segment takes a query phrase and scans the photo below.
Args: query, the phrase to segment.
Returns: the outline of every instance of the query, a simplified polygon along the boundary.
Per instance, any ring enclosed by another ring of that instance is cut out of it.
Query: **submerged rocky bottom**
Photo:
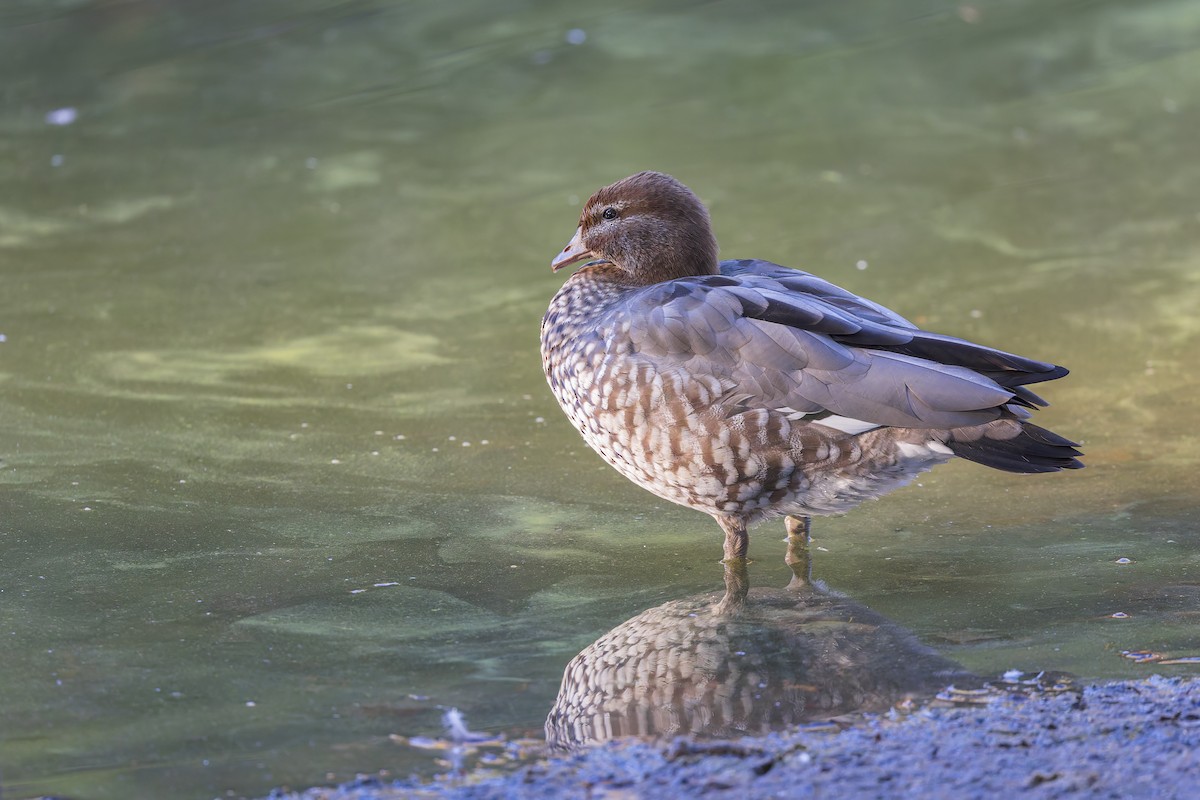
[[[431,783],[364,778],[353,783],[298,792],[274,791],[271,800],[393,800],[400,797],[430,800],[558,800],[562,798],[678,798],[927,797],[990,798],[1025,793],[1032,797],[1145,798],[1190,798],[1200,796],[1200,680],[1154,676],[1143,680],[1091,685],[1075,691],[1027,696],[1008,693],[980,706],[928,707],[904,715],[870,716],[836,734],[798,728],[761,737],[696,741],[682,738],[656,743],[625,739],[530,764],[508,774],[471,772]]]

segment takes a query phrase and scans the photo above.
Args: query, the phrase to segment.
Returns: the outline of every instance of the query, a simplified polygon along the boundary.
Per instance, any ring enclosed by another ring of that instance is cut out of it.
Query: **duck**
[[[923,329],[891,310],[810,273],[758,259],[720,260],[708,210],[692,190],[667,173],[644,170],[597,190],[584,205],[574,234],[550,264],[554,272],[579,264],[552,299],[541,323],[541,359],[550,389],[565,414],[590,447],[621,474],[662,499],[709,514],[724,533],[724,561],[747,559],[750,525],[783,515],[788,538],[810,539],[811,517],[840,513],[906,485],[926,470],[957,457],[1011,473],[1046,473],[1081,468],[1079,444],[1030,422],[1031,414],[1048,403],[1027,387],[1068,375],[1066,368]]]

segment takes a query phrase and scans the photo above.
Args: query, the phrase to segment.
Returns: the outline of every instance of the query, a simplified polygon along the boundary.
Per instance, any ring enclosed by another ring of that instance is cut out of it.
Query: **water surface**
[[[975,672],[1062,669],[1092,680],[1148,674],[1121,650],[1199,653],[1200,561],[1196,349],[1200,341],[1200,162],[1194,156],[1200,120],[1200,9],[1188,2],[643,3],[109,2],[19,0],[0,10],[0,628],[0,777],[7,795],[91,798],[243,796],[376,770],[434,772],[431,756],[397,747],[388,734],[438,735],[441,705],[462,708],[474,729],[538,736],[567,661],[605,631],[653,606],[720,587],[720,532],[708,518],[650,497],[590,454],[545,389],[537,354],[537,321],[560,281],[547,266],[574,229],[581,201],[601,185],[645,167],[676,173],[710,204],[723,254],[801,265],[930,327],[1068,365],[1073,375],[1048,387],[1043,424],[1084,443],[1087,471],[1027,478],[951,463],[897,494],[816,526],[815,573]],[[778,522],[754,533],[755,586],[786,584]]]

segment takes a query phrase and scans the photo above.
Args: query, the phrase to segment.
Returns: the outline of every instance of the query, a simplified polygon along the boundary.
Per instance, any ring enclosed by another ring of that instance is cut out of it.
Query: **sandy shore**
[[[696,742],[680,738],[666,743],[615,742],[533,764],[503,776],[475,774],[432,784],[368,779],[341,786],[272,793],[273,800],[391,800],[402,798],[449,800],[530,800],[668,798],[889,798],[904,797],[989,798],[1021,796],[1039,798],[1200,798],[1200,680],[1153,677],[1144,680],[1095,685],[1057,695],[1007,696],[979,706],[924,709],[897,717],[872,717],[837,733],[795,730],[754,738]]]

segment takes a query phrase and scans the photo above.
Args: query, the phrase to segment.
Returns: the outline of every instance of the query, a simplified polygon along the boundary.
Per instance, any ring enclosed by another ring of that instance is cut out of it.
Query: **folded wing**
[[[748,407],[778,408],[814,418],[835,416],[877,427],[950,428],[978,425],[1005,416],[1027,416],[1025,409],[1046,404],[1024,385],[1064,376],[1066,369],[943,335],[925,332],[893,312],[812,275],[761,261],[723,261],[720,275],[682,279],[647,287],[613,311],[629,323],[633,350],[664,369],[682,369],[691,374],[710,374],[730,387],[726,401]]]

